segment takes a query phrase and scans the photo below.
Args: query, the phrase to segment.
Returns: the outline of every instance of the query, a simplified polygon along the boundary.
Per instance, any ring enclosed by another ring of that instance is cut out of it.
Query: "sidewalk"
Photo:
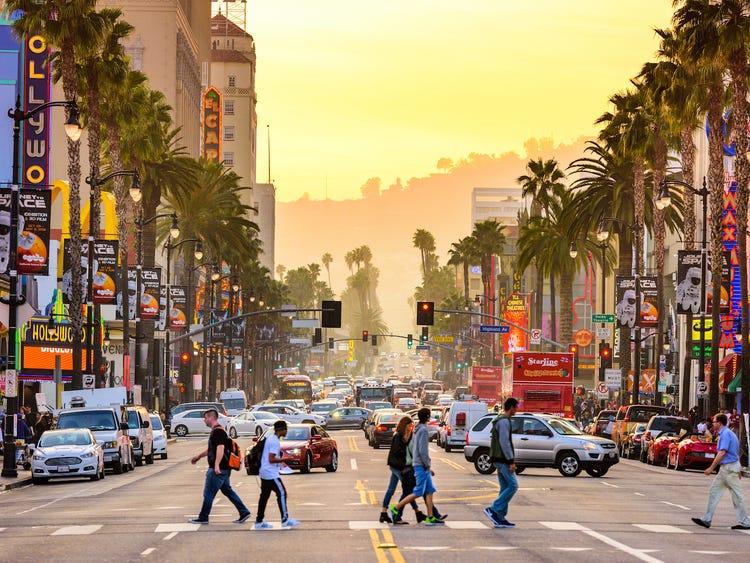
[[[18,473],[18,477],[14,478],[8,478],[0,477],[0,492],[7,491],[31,484],[32,480],[30,471],[24,470],[19,468]]]

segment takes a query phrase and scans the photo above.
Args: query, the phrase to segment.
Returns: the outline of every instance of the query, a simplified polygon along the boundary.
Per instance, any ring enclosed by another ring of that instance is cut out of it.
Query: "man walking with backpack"
[[[287,433],[287,423],[283,420],[277,420],[274,424],[274,433],[268,436],[264,441],[260,463],[259,476],[261,480],[261,490],[258,503],[256,521],[254,529],[258,530],[271,529],[272,525],[264,521],[265,511],[271,492],[275,492],[281,516],[281,528],[295,528],[299,526],[299,521],[289,518],[287,507],[287,494],[283,483],[280,478],[279,465],[283,463],[280,441]]]
[[[196,464],[202,457],[207,457],[208,463],[203,494],[203,504],[198,517],[190,520],[191,523],[202,524],[208,524],[210,511],[217,493],[221,491],[239,511],[239,518],[233,522],[240,524],[245,522],[251,515],[250,511],[244,504],[241,499],[231,486],[230,479],[229,454],[234,444],[218,421],[218,411],[212,408],[204,411],[204,422],[211,430],[209,437],[207,449],[191,459],[191,463]]]
[[[511,397],[504,401],[504,412],[492,420],[490,455],[497,469],[500,491],[498,496],[491,506],[484,509],[484,513],[493,524],[495,528],[512,528],[516,525],[507,520],[508,505],[518,489],[517,479],[515,474],[516,468],[514,450],[512,442],[511,417],[515,415],[518,405],[518,399]]]

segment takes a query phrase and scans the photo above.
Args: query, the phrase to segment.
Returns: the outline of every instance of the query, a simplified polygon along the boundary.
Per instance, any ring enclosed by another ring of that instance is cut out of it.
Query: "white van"
[[[485,403],[477,401],[455,401],[451,406],[442,427],[440,429],[440,442],[446,452],[450,452],[453,447],[463,447],[465,443],[465,439],[466,433],[480,418],[488,413],[487,406]]]
[[[247,400],[245,392],[234,388],[228,388],[220,393],[219,401],[223,403],[229,416],[235,416],[239,414],[247,408]]]

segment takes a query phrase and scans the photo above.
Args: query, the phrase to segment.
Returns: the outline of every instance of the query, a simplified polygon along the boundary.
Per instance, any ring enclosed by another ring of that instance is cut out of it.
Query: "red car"
[[[293,469],[298,469],[302,473],[309,473],[312,468],[324,468],[328,472],[335,472],[338,467],[338,449],[336,441],[320,426],[312,424],[289,424],[287,434],[281,441],[282,457],[286,465]],[[273,426],[266,431],[266,436],[273,432]],[[249,456],[251,448],[248,449],[245,455]],[[248,460],[246,456],[246,468],[249,467]]]
[[[677,470],[694,469],[705,469],[711,464],[716,456],[717,450],[717,444],[712,441],[707,441],[702,436],[696,435],[690,435],[682,440],[674,443],[670,446],[667,463],[667,468],[672,467]]]
[[[653,440],[648,440],[648,448],[645,457],[646,463],[656,465],[666,465],[670,448],[674,444],[679,441],[678,436],[671,434],[666,434],[660,436]]]

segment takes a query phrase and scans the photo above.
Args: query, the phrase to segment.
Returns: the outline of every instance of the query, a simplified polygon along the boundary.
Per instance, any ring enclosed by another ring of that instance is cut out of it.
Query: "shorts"
[[[416,485],[412,492],[416,497],[420,497],[437,492],[432,481],[432,476],[430,470],[418,465],[414,465],[414,470],[416,481]]]

